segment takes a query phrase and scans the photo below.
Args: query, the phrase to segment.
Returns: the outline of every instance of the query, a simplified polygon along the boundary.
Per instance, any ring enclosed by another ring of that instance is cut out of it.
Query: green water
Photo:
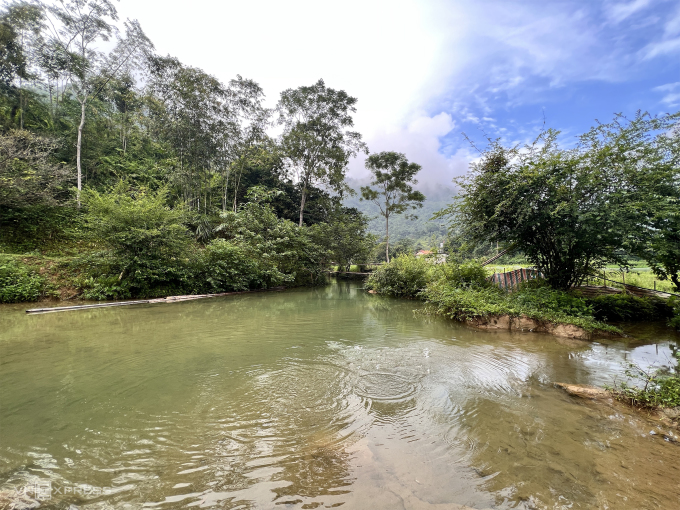
[[[641,328],[634,333],[637,340],[594,342],[568,341],[533,333],[479,332],[445,320],[413,315],[417,302],[382,298],[365,294],[356,283],[340,282],[324,288],[236,296],[169,304],[148,305],[26,316],[22,305],[0,307],[0,507],[42,504],[40,508],[162,508],[205,507],[249,509],[330,507],[383,509],[532,508],[680,508],[680,445],[671,441],[673,433],[617,405],[598,405],[572,398],[552,386],[553,381],[603,385],[622,372],[625,359],[646,365],[666,362],[679,337],[665,328]],[[49,488],[36,503],[35,484]],[[28,487],[26,499],[16,496]]]

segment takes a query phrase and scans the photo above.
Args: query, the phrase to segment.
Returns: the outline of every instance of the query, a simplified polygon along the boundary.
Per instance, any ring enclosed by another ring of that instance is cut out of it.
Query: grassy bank
[[[539,280],[528,282],[513,292],[507,292],[487,281],[488,270],[475,261],[461,264],[452,263],[440,265],[430,264],[424,259],[404,256],[394,259],[390,264],[382,266],[369,277],[366,287],[380,294],[424,300],[431,312],[459,321],[467,321],[502,316],[523,317],[555,324],[569,324],[591,331],[620,332],[611,322],[638,320],[679,320],[675,316],[680,315],[680,307],[674,302],[667,303],[659,299],[641,298],[624,294],[587,299],[576,292],[565,292],[552,289]]]
[[[674,356],[675,366],[646,370],[633,363],[629,364],[625,372],[627,380],[607,388],[616,398],[637,407],[643,407],[656,408],[660,407],[669,408],[680,407],[680,352],[675,352]]]

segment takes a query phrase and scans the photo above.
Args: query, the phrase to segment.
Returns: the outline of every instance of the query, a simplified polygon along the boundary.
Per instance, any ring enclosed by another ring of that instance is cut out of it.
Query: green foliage
[[[323,185],[340,193],[348,189],[344,181],[348,162],[352,157],[367,150],[358,132],[348,131],[353,125],[352,114],[356,112],[356,98],[350,96],[343,90],[338,91],[326,86],[323,80],[319,80],[316,84],[283,91],[277,106],[279,122],[285,128],[281,140],[281,151],[287,161],[290,173],[299,183],[301,198],[299,210],[299,226],[303,226],[306,196],[310,185]]]
[[[402,255],[395,258],[387,264],[381,266],[369,276],[365,286],[367,289],[376,291],[378,293],[398,297],[404,297],[411,298],[418,297],[421,292],[426,286],[433,266],[423,258],[417,258],[412,255]]]
[[[674,352],[676,366],[673,370],[661,369],[654,370],[648,369],[646,370],[633,363],[629,363],[625,371],[628,381],[619,384],[610,389],[617,398],[636,406],[649,407],[680,407],[680,352]]]
[[[594,316],[599,320],[610,322],[611,321],[648,321],[668,319],[673,315],[673,310],[666,301],[658,298],[648,297],[640,297],[625,293],[597,296],[589,300],[594,312]]]
[[[619,331],[593,318],[593,307],[581,296],[553,289],[540,281],[527,282],[514,292],[507,292],[488,282],[485,269],[477,262],[434,264],[425,259],[411,256],[399,256],[389,263],[382,266],[369,277],[365,288],[387,295],[419,298],[424,300],[436,314],[460,321],[491,316],[508,315],[512,317],[526,316],[533,319],[557,323],[574,324],[588,330],[600,329]]]
[[[592,315],[592,310],[584,299],[565,292],[542,286],[525,285],[515,292],[509,293],[495,286],[485,287],[460,287],[450,284],[443,279],[429,284],[422,295],[435,313],[457,320],[466,320],[494,316],[527,317],[541,321],[576,325],[587,330],[599,330],[619,331],[613,327],[596,320]]]
[[[87,207],[86,219],[94,242],[101,243],[110,249],[109,254],[100,258],[100,263],[120,272],[117,278],[121,288],[117,292],[122,297],[128,295],[160,295],[169,288],[176,288],[185,275],[181,262],[186,257],[191,241],[189,232],[183,223],[184,214],[181,210],[171,209],[166,205],[167,191],[149,192],[145,190],[132,190],[122,181],[108,193],[87,189],[83,194],[83,200]],[[111,283],[108,278],[103,284],[107,285]]]
[[[256,187],[251,190],[250,197],[252,201],[242,205],[236,213],[229,211],[221,215],[223,223],[216,228],[216,234],[235,244],[246,247],[252,255],[272,265],[280,272],[285,275],[286,281],[294,282],[299,285],[316,284],[323,280],[322,263],[328,256],[325,250],[314,242],[312,234],[307,227],[298,227],[289,220],[278,218],[269,203],[279,192]]]
[[[274,287],[292,280],[290,276],[280,272],[269,258],[260,257],[246,246],[240,245],[222,239],[218,239],[211,242],[200,254],[200,268],[193,277],[191,282],[199,292],[206,291],[214,293]]]
[[[46,288],[46,281],[43,277],[31,270],[23,264],[8,257],[0,257],[0,303],[10,303],[19,302],[36,301],[45,294]]]
[[[486,270],[478,261],[467,261],[459,264],[455,263],[438,264],[433,267],[432,280],[434,281],[439,280],[445,282],[449,285],[459,288],[471,287],[484,288],[489,287],[492,285],[487,279],[488,275]]]
[[[498,243],[521,250],[529,261],[543,273],[552,287],[567,290],[611,261],[625,268],[624,247],[647,258],[660,276],[662,265],[668,275],[677,269],[678,254],[677,227],[679,189],[676,171],[680,162],[680,139],[677,128],[678,114],[655,118],[639,113],[632,122],[618,116],[612,124],[598,126],[580,137],[580,144],[576,149],[566,150],[557,146],[558,131],[549,130],[541,134],[532,145],[524,147],[506,147],[494,140],[467,176],[457,180],[462,191],[455,203],[438,216],[452,215],[461,240],[472,245]]]
[[[677,296],[673,296],[668,299],[667,305],[671,307],[673,314],[669,321],[669,326],[673,327],[680,330],[680,298],[676,297]]]
[[[375,243],[375,237],[367,233],[368,219],[364,214],[355,209],[343,208],[331,215],[327,223],[318,223],[310,228],[316,244],[325,248],[333,262],[337,264],[340,271],[348,271],[352,264],[366,263],[370,257],[371,251]]]

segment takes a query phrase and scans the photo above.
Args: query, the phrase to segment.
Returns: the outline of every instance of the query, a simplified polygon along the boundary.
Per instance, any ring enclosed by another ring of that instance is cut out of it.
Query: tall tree
[[[170,144],[176,152],[179,167],[174,174],[175,181],[180,188],[184,202],[191,208],[207,212],[210,206],[212,188],[220,186],[213,178],[221,174],[223,180],[221,197],[222,209],[226,211],[229,180],[232,171],[236,169],[236,183],[239,181],[246,160],[251,157],[255,147],[266,138],[265,132],[269,111],[262,107],[263,91],[256,82],[238,76],[226,86],[200,69],[186,66],[173,57],[155,57],[150,60],[149,102],[155,134]],[[235,194],[239,191],[234,184]]]
[[[80,207],[80,195],[82,188],[82,171],[81,162],[83,129],[86,118],[86,109],[89,101],[103,90],[110,80],[133,64],[135,60],[152,50],[153,46],[136,20],[124,22],[125,33],[124,37],[119,37],[119,31],[114,23],[118,20],[117,10],[110,0],[61,0],[48,8],[54,19],[49,19],[52,30],[50,45],[59,48],[62,54],[69,56],[66,66],[71,92],[80,105],[80,121],[78,127],[76,150],[77,184],[77,202]],[[113,50],[108,53],[98,48],[98,44],[109,41],[113,37],[117,37],[117,42]]]
[[[415,178],[416,174],[421,170],[421,166],[415,163],[409,163],[404,154],[389,151],[370,155],[366,161],[365,166],[374,176],[369,186],[361,187],[362,200],[370,200],[378,206],[381,214],[385,219],[386,261],[389,262],[389,219],[391,215],[399,214],[422,207],[425,196],[412,188],[418,182]]]
[[[580,283],[584,278],[610,262],[626,265],[621,252],[628,220],[621,210],[621,201],[611,191],[624,183],[616,167],[607,165],[590,165],[579,150],[562,150],[557,143],[558,131],[548,130],[539,136],[532,145],[524,147],[506,147],[496,140],[483,153],[479,161],[472,164],[468,175],[455,180],[461,188],[454,205],[440,214],[452,214],[464,240],[474,245],[497,242],[516,246],[539,271],[543,273],[547,282],[554,288],[565,290]]]
[[[360,133],[347,130],[353,126],[352,114],[356,112],[355,106],[357,99],[348,95],[345,91],[326,87],[322,79],[313,85],[285,90],[281,95],[277,108],[279,115],[279,124],[283,125],[284,130],[281,140],[281,147],[288,162],[290,171],[301,190],[301,197],[299,211],[299,226],[303,226],[305,205],[310,185],[324,186],[336,192],[342,192],[348,189],[344,182],[348,160],[361,152],[367,152],[366,145],[362,142]]]
[[[625,218],[626,233],[623,248],[647,261],[654,273],[661,279],[670,279],[680,292],[680,113],[653,116],[639,111],[631,120],[619,114],[611,123],[599,124],[580,137],[580,150],[583,154],[584,164],[594,172],[601,174],[606,172],[613,177],[610,182],[609,202],[618,204],[617,216]]]
[[[24,81],[32,78],[31,64],[36,54],[37,44],[43,25],[43,12],[39,5],[24,1],[14,1],[7,6],[5,12],[0,15],[0,72],[0,80],[8,84],[18,79],[19,109],[19,128],[24,130],[24,116],[25,104]]]

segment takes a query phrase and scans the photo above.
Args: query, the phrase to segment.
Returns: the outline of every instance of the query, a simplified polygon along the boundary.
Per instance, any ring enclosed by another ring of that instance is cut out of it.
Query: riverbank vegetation
[[[370,277],[368,286],[384,294],[425,299],[436,312],[459,320],[499,314],[573,323],[589,329],[604,327],[602,322],[650,317],[666,320],[668,305],[619,297],[585,300],[570,289],[591,280],[613,264],[625,272],[635,259],[648,265],[655,276],[680,292],[680,180],[680,113],[654,117],[641,112],[630,120],[620,116],[583,134],[575,147],[561,148],[559,132],[548,130],[527,146],[509,146],[492,139],[466,175],[457,180],[459,194],[433,218],[429,245],[405,238],[390,241],[390,233],[417,209],[432,213],[422,193],[414,188],[420,166],[396,151],[368,155],[366,166],[373,180],[357,194],[346,178],[349,161],[369,150],[353,124],[358,99],[321,81],[283,91],[274,108],[265,107],[265,92],[255,81],[239,76],[226,83],[171,56],[159,56],[136,20],[120,24],[113,4],[107,0],[75,0],[46,6],[36,2],[11,1],[0,14],[0,254],[0,302],[12,302],[51,298],[120,299],[318,284],[330,267],[345,271],[359,263],[390,261]],[[509,294],[490,285],[477,260],[507,248],[506,261],[525,261],[545,276],[544,284],[533,283]],[[440,250],[440,241],[451,262],[436,266],[412,257],[417,248]],[[384,237],[369,233],[370,218],[358,206],[371,202],[384,220]]]
[[[375,241],[367,230],[368,216],[342,203],[350,191],[345,182],[348,159],[367,150],[360,134],[352,130],[357,99],[320,81],[282,92],[275,109],[264,107],[264,92],[255,81],[238,76],[226,83],[171,56],[160,56],[135,20],[120,24],[114,4],[107,0],[78,0],[46,6],[38,2],[11,1],[0,13],[0,254],[0,302],[30,301],[50,297],[96,299],[134,298],[317,284],[332,261],[344,268],[367,260]],[[276,139],[267,133],[278,124],[284,132]]]
[[[680,408],[680,352],[676,351],[673,356],[672,365],[668,367],[644,369],[635,363],[629,363],[625,371],[626,381],[615,384],[607,389],[618,399],[636,407],[657,408]]]
[[[626,294],[585,297],[576,290],[565,291],[551,288],[545,280],[539,279],[523,283],[516,289],[509,292],[488,281],[489,273],[477,260],[460,263],[434,264],[426,258],[403,255],[380,267],[368,277],[366,288],[380,294],[424,300],[429,311],[461,322],[504,316],[515,318],[521,317],[558,324],[571,324],[589,331],[597,330],[615,332],[621,331],[608,323],[618,322],[670,320],[673,326],[677,322],[680,312],[674,300],[669,302],[656,298],[642,298]]]

